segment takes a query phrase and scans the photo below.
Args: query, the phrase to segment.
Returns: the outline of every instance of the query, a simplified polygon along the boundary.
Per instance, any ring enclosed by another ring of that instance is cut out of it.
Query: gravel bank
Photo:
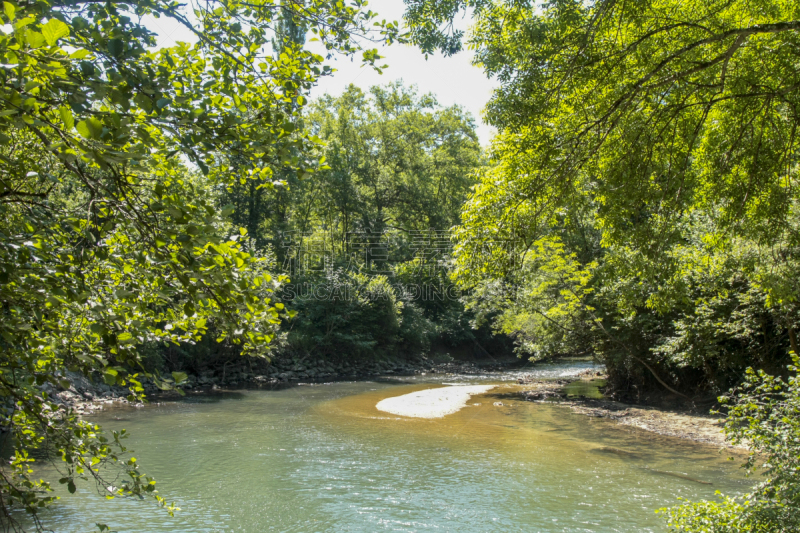
[[[728,449],[746,449],[745,445],[733,447],[726,439],[722,430],[725,422],[724,417],[682,410],[672,410],[632,405],[606,399],[568,396],[565,390],[566,386],[577,381],[587,381],[604,378],[600,374],[592,373],[577,380],[520,380],[520,383],[531,387],[521,393],[527,401],[545,402],[570,408],[575,412],[594,417],[611,419],[619,424],[666,436],[677,437]]]

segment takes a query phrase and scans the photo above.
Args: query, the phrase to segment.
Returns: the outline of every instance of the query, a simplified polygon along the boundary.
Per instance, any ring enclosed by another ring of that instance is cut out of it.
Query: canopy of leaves
[[[620,383],[636,383],[637,366],[663,385],[724,387],[749,364],[784,366],[787,348],[793,340],[799,289],[796,282],[798,142],[800,11],[793,1],[638,2],[555,0],[539,5],[529,1],[479,0],[408,0],[406,16],[413,39],[427,52],[457,53],[465,36],[452,31],[451,19],[469,8],[475,22],[466,42],[476,50],[476,63],[501,82],[486,110],[486,118],[500,131],[492,145],[491,162],[467,204],[457,234],[457,282],[477,289],[475,306],[503,311],[498,328],[517,334],[530,353],[588,350],[603,358]],[[515,300],[494,297],[493,286],[516,287]],[[578,291],[569,272],[592,272]]]
[[[636,2],[555,0],[538,7],[532,2],[477,1],[473,2],[408,2],[407,18],[419,43],[448,50],[448,35],[422,20],[425,14],[443,20],[465,7],[475,8],[475,23],[469,43],[477,49],[477,62],[502,83],[487,108],[487,119],[501,131],[492,149],[498,164],[491,179],[477,191],[466,217],[494,221],[505,234],[522,227],[525,235],[541,233],[559,213],[585,198],[596,206],[596,225],[603,230],[603,242],[632,244],[649,254],[656,254],[680,238],[674,224],[696,208],[712,213],[720,231],[744,233],[758,239],[772,239],[786,231],[786,220],[794,216],[793,193],[797,178],[797,107],[799,96],[797,70],[800,13],[794,2]],[[465,240],[481,243],[480,233]]]

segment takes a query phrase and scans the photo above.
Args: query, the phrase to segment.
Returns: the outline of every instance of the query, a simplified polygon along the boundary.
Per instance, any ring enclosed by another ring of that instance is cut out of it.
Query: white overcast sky
[[[497,83],[486,78],[481,69],[471,65],[472,51],[464,51],[452,57],[446,58],[438,54],[427,59],[416,47],[401,45],[380,48],[380,54],[386,58],[379,63],[388,65],[381,75],[367,67],[362,67],[358,58],[352,61],[342,58],[331,60],[330,65],[337,70],[332,76],[323,78],[312,91],[311,98],[325,94],[340,95],[349,84],[353,84],[365,90],[374,85],[383,85],[401,78],[407,85],[416,85],[420,93],[433,93],[442,106],[457,104],[463,107],[475,117],[480,143],[487,146],[494,131],[481,120],[481,113]],[[194,36],[184,28],[164,19],[147,18],[146,25],[159,34],[159,46],[171,46],[177,41],[194,42]],[[368,8],[377,13],[379,19],[402,22],[404,7],[403,0],[370,0]],[[457,26],[466,30],[471,22],[464,18]]]

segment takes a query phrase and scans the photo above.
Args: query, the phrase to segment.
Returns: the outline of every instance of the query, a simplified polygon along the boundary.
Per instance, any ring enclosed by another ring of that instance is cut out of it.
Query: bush
[[[288,336],[288,350],[297,356],[350,357],[362,358],[386,355],[397,347],[403,319],[403,303],[385,276],[369,276],[356,272],[337,270],[328,275],[300,278],[284,292],[284,296],[301,318],[290,324]]]
[[[717,503],[706,501],[686,504],[662,511],[668,515],[668,524],[673,530],[690,533],[765,532],[787,532],[800,530],[800,375],[798,371],[799,359],[795,354],[789,370],[793,374],[787,380],[751,369],[747,370],[745,382],[739,389],[719,400],[729,410],[724,432],[733,444],[746,443],[751,451],[744,467],[750,475],[760,470],[766,479],[756,485],[751,493],[742,498],[721,497],[721,501]]]

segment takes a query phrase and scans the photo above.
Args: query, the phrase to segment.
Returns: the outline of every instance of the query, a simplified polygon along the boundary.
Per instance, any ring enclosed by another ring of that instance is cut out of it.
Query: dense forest
[[[655,393],[703,405],[725,393],[731,438],[752,445],[752,470],[768,459],[772,474],[749,499],[689,504],[670,513],[672,527],[687,531],[789,531],[800,523],[797,461],[800,442],[796,328],[800,318],[797,193],[800,110],[800,6],[779,0],[689,2],[406,0],[405,25],[377,20],[364,1],[212,1],[189,11],[169,1],[104,2],[3,1],[0,57],[0,301],[0,424],[14,441],[14,457],[0,469],[0,509],[10,524],[14,505],[35,514],[51,501],[49,481],[37,478],[30,453],[46,445],[58,451],[70,493],[79,479],[93,478],[105,487],[105,466],[122,467],[127,481],[114,488],[114,496],[150,496],[172,512],[120,440],[55,403],[47,391],[69,388],[73,373],[128,390],[130,401],[143,401],[145,381],[169,391],[194,374],[248,358],[264,368],[280,359],[325,361],[473,357],[513,353],[532,361],[579,355],[592,357],[609,371],[608,394],[635,402]],[[399,42],[449,56],[471,46],[478,66],[500,82],[484,114],[498,133],[487,149],[477,141],[475,117],[401,82],[308,99],[332,55],[357,56],[369,68],[381,68],[376,45]],[[195,43],[159,48],[146,19],[170,18],[195,34]],[[451,24],[466,11],[474,29],[466,36]],[[326,58],[307,47],[312,38],[330,54]]]
[[[487,117],[501,132],[492,145],[491,161],[465,208],[458,236],[456,280],[463,286],[475,289],[471,307],[501,311],[495,324],[519,339],[522,351],[535,357],[581,352],[593,353],[607,364],[615,388],[662,386],[688,396],[706,390],[718,393],[741,381],[748,365],[779,373],[789,362],[789,349],[796,349],[794,326],[797,321],[797,200],[794,191],[797,168],[797,89],[796,52],[796,9],[780,2],[641,5],[600,2],[590,7],[571,2],[555,2],[539,17],[533,5],[475,2],[477,27],[471,40],[486,71],[504,81],[487,108]],[[456,41],[420,25],[418,41],[449,53]],[[426,12],[413,3],[413,16],[452,16],[450,4]],[[515,288],[515,299],[495,298],[497,284]],[[486,246],[501,239],[507,246]]]
[[[368,94],[351,85],[340,97],[327,96],[309,104],[303,114],[304,127],[321,144],[316,153],[321,165],[311,178],[284,167],[266,178],[242,180],[216,187],[198,173],[194,179],[218,210],[229,209],[232,228],[243,228],[239,243],[267,261],[269,271],[285,277],[272,297],[288,311],[272,343],[263,350],[266,357],[249,361],[247,368],[268,369],[273,360],[289,360],[303,365],[348,361],[367,363],[388,358],[413,359],[422,356],[446,361],[455,355],[468,358],[509,354],[513,344],[507,336],[496,336],[489,324],[477,325],[475,313],[465,309],[460,290],[450,278],[452,250],[451,228],[458,223],[462,206],[476,182],[476,171],[485,165],[472,118],[458,107],[442,108],[431,95],[417,95],[415,88],[396,83],[383,87],[373,87]],[[212,334],[202,341],[172,345],[154,342],[144,344],[144,370],[159,374],[177,372],[199,374],[241,364],[243,349],[227,339],[220,344]]]

